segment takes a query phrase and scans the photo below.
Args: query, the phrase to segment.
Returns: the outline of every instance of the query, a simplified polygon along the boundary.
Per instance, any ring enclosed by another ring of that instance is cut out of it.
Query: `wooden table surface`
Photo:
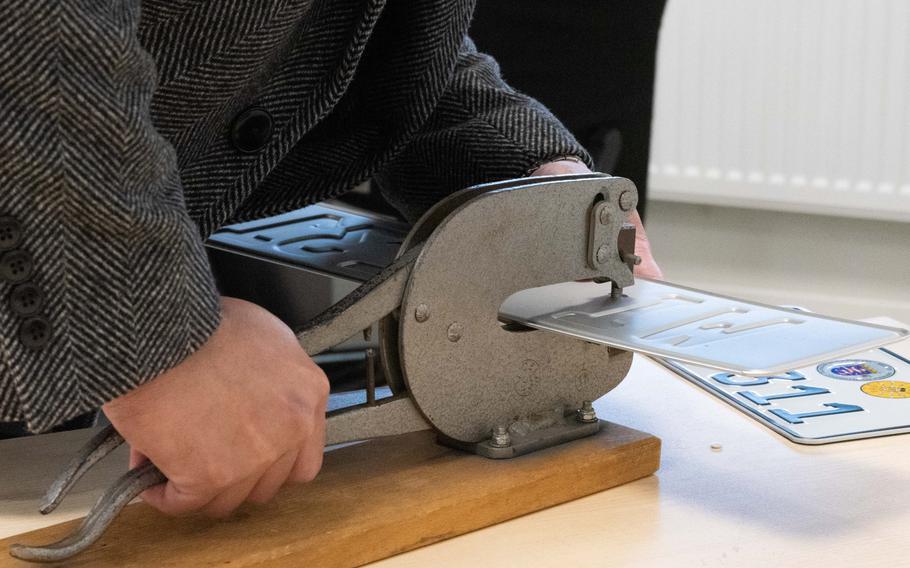
[[[662,463],[658,475],[376,563],[375,568],[490,566],[545,566],[684,566],[910,566],[910,436],[904,435],[816,446],[796,445],[649,360],[637,356],[629,378],[595,405],[601,417],[658,435],[663,441]],[[104,463],[84,480],[57,513],[43,519],[35,511],[37,500],[53,476],[87,435],[82,431],[0,442],[0,538],[82,515],[100,492],[125,466],[125,454]],[[910,357],[910,340],[894,347],[895,352]],[[711,450],[711,444],[721,444],[721,451]],[[910,407],[910,399],[898,402]]]

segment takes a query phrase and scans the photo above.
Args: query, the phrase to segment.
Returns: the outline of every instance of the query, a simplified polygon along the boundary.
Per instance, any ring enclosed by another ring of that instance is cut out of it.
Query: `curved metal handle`
[[[311,356],[340,342],[385,316],[399,306],[414,262],[420,251],[420,246],[415,246],[374,277],[310,322],[302,329],[296,330],[301,345]],[[96,503],[77,530],[57,542],[42,546],[12,545],[9,553],[18,559],[36,562],[55,562],[67,559],[81,552],[97,541],[121,510],[132,500],[148,488],[167,481],[166,476],[151,462],[124,474]],[[344,425],[338,435],[339,440],[358,439],[425,429],[429,427],[410,400],[403,398],[348,413],[335,419]],[[53,511],[77,480],[90,468],[124,441],[112,426],[100,432],[83,448],[51,486],[40,509],[43,514]]]
[[[14,544],[10,547],[10,554],[18,559],[35,562],[55,562],[67,559],[79,553],[97,541],[120,511],[136,497],[150,487],[167,481],[166,477],[153,463],[148,463],[131,470],[119,478],[96,503],[76,531],[57,542],[41,546]],[[55,509],[78,480],[95,464],[123,443],[124,439],[111,425],[99,432],[83,447],[51,485],[39,509],[42,514],[48,514]]]
[[[415,246],[378,274],[360,286],[329,308],[309,321],[305,326],[295,331],[301,347],[311,356],[315,355],[346,340],[386,316],[400,306],[402,296],[407,285],[411,270],[420,250],[420,246]]]
[[[36,562],[58,562],[69,558],[81,552],[98,540],[121,510],[136,497],[150,487],[167,481],[166,476],[153,464],[149,462],[124,474],[105,493],[96,503],[76,531],[68,535],[59,541],[45,545],[37,546],[14,544],[10,547],[10,555],[21,560]]]
[[[42,514],[49,514],[56,508],[72,487],[94,464],[101,460],[124,442],[123,437],[115,430],[113,426],[109,425],[92,437],[69,462],[66,467],[50,486],[39,509]]]

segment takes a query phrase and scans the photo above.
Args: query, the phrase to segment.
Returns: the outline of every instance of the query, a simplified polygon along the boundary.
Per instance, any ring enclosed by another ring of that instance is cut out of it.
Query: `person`
[[[447,193],[478,183],[524,176],[589,171],[590,156],[542,105],[505,85],[494,60],[478,52],[466,34],[473,8],[471,0],[267,0],[257,1],[147,0],[99,1],[0,0],[0,114],[2,161],[0,168],[0,293],[6,298],[0,307],[0,421],[22,421],[35,433],[100,407],[131,447],[131,467],[150,458],[170,480],[145,492],[144,500],[170,515],[194,511],[223,517],[245,501],[266,502],[287,482],[311,481],[322,465],[327,378],[299,346],[291,329],[259,306],[217,294],[203,248],[204,238],[221,225],[283,212],[334,196],[372,178],[389,201],[411,221]],[[639,225],[639,249],[645,274],[660,275]]]

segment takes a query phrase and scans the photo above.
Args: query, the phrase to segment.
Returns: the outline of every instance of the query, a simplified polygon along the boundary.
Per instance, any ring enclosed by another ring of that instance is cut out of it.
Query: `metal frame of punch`
[[[453,194],[428,211],[411,230],[396,260],[297,332],[300,343],[309,355],[316,355],[379,322],[381,360],[394,396],[328,413],[326,445],[434,428],[440,442],[492,458],[508,458],[596,433],[601,427],[590,403],[611,390],[624,378],[632,362],[631,352],[501,322],[497,315],[502,302],[516,291],[584,278],[611,283],[614,296],[633,283],[632,266],[641,261],[634,255],[635,229],[624,222],[637,201],[637,192],[631,181],[599,174],[522,179],[477,186]],[[123,507],[149,487],[167,480],[152,463],[126,473],[101,497],[77,531],[58,542],[45,546],[13,545],[11,555],[29,561],[60,561],[79,553],[97,540]],[[112,427],[95,436],[50,488],[41,512],[52,511],[82,474],[124,441]]]

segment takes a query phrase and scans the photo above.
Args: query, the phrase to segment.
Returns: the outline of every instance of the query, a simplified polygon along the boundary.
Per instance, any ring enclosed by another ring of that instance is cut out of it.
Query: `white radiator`
[[[910,221],[910,0],[669,0],[661,33],[649,185],[653,199]]]

